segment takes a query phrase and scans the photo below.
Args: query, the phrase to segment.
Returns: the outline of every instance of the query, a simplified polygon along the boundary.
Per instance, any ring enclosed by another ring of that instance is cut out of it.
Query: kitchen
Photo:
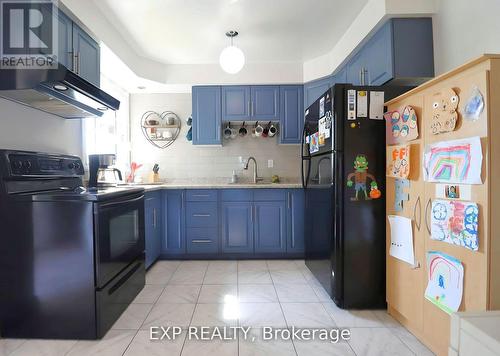
[[[441,184],[445,176],[420,175],[427,149],[457,138],[477,148],[477,136],[483,146],[482,157],[495,157],[499,152],[494,140],[498,85],[498,56],[483,53],[500,53],[496,36],[500,31],[493,15],[500,10],[496,1],[484,0],[472,5],[465,1],[434,0],[396,3],[382,0],[318,1],[314,6],[303,0],[269,2],[240,0],[148,2],[59,0],[46,7],[23,1],[54,20],[56,67],[20,68],[3,61],[0,70],[0,160],[1,288],[0,355],[187,355],[203,352],[218,354],[363,355],[462,354],[481,349],[483,354],[500,354],[498,335],[482,331],[489,322],[498,324],[498,295],[495,225],[489,214],[496,209],[496,190],[489,175],[499,171],[495,159],[473,160],[471,171],[482,172],[478,178]],[[440,258],[461,268],[461,300],[454,307],[429,299],[427,264],[437,250]],[[435,220],[434,208],[459,204],[479,212],[479,228],[468,229],[466,245],[456,246],[434,238],[447,227]],[[428,98],[445,87],[453,91],[441,100],[456,111],[431,137],[426,126],[436,108]],[[1,31],[30,31],[43,42],[48,38],[32,22],[25,30],[6,17]],[[392,249],[405,245],[410,234],[411,258]],[[398,150],[390,171],[386,152]],[[208,328],[213,338],[200,341],[201,328]],[[9,52],[3,47],[2,58],[18,58],[19,52]],[[411,233],[400,234],[408,219]],[[11,41],[24,41],[22,36],[11,34]]]

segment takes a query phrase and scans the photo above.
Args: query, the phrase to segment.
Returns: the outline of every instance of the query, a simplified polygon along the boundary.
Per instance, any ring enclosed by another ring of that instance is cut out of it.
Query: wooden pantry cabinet
[[[450,316],[426,299],[424,295],[428,280],[425,254],[429,251],[439,251],[460,260],[464,268],[463,296],[459,311],[500,310],[500,114],[500,55],[485,55],[442,75],[386,103],[389,112],[408,105],[412,106],[417,113],[419,138],[410,142],[410,187],[404,190],[409,193],[409,201],[404,202],[402,211],[396,212],[394,207],[395,179],[387,177],[387,215],[398,215],[412,219],[412,225],[416,266],[412,266],[391,256],[389,250],[391,240],[389,223],[387,227],[387,295],[388,311],[434,352],[440,355],[448,354],[450,334]],[[480,136],[483,158],[480,185],[471,185],[471,201],[477,203],[479,208],[478,230],[479,248],[476,252],[463,247],[431,239],[430,225],[431,203],[436,198],[436,184],[424,181],[422,163],[426,145],[442,141],[461,139]],[[447,88],[452,88],[459,96],[457,125],[454,131],[435,135],[431,133],[433,94]],[[478,87],[484,98],[484,109],[477,121],[469,121],[463,118],[464,107],[474,86]]]

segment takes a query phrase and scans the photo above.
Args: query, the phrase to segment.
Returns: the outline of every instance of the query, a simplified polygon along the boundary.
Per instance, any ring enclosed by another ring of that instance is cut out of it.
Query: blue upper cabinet
[[[192,127],[193,128],[192,135],[194,145],[222,145],[221,134],[221,124],[222,120],[221,113],[221,86],[194,86],[192,89],[192,116],[193,120]]]
[[[75,54],[74,59],[74,69],[76,69],[76,73],[84,79],[97,86],[100,86],[100,48],[98,43],[77,25],[73,22],[73,49]]]
[[[222,86],[222,116],[224,121],[239,120],[244,120],[248,119],[251,115],[251,91],[249,86]]]
[[[63,65],[68,69],[73,70],[73,49],[72,45],[73,41],[73,23],[69,17],[65,15],[62,11],[57,11],[58,19],[58,62]]]
[[[164,190],[164,195],[163,206],[164,224],[163,228],[164,232],[164,237],[162,245],[162,253],[168,255],[173,255],[184,254],[186,249],[185,234],[185,208],[184,197],[185,193],[184,190]]]
[[[364,78],[367,59],[363,47],[357,54],[353,56],[351,60],[347,63],[346,68],[346,79],[348,83],[355,85],[363,85],[363,78]]]
[[[252,202],[245,202],[241,201],[235,202],[222,201],[221,205],[222,223],[222,253],[254,253],[253,242],[253,223],[254,219],[253,212],[253,206]]]
[[[303,85],[289,85],[285,86],[280,86],[280,143],[285,144],[300,144],[304,120],[303,95]]]
[[[256,120],[279,120],[279,109],[280,90],[279,86],[251,86],[251,117]]]
[[[332,77],[332,84],[345,83],[347,83],[347,69],[345,66],[338,70]]]
[[[382,85],[393,78],[393,58],[394,60],[392,41],[392,23],[389,21],[373,36],[360,53],[361,53],[364,60],[363,67],[363,85]]]
[[[324,93],[332,86],[332,76],[327,77],[323,78],[310,82],[304,84],[304,109],[306,109],[320,97]]]
[[[255,219],[254,223],[255,249],[255,253],[271,253],[286,252],[286,205],[285,201],[261,201],[254,203],[254,215]]]

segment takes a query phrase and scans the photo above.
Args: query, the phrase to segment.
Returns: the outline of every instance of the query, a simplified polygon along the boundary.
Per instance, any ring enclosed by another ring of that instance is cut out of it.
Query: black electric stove
[[[82,188],[83,165],[79,157],[73,156],[22,151],[0,150],[0,224],[2,231],[0,242],[0,330],[2,337],[25,338],[74,339],[92,339],[101,338],[145,285],[144,251],[144,190],[140,188],[123,188],[89,189]]]

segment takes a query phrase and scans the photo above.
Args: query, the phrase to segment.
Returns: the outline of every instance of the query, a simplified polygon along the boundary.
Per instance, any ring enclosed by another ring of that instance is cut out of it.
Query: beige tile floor
[[[147,285],[102,340],[93,341],[23,340],[0,339],[0,356],[13,355],[40,356],[79,355],[127,356],[172,355],[221,356],[282,355],[305,356],[338,355],[433,355],[429,350],[384,311],[378,310],[349,311],[338,309],[301,260],[257,260],[248,261],[159,261],[147,272]],[[179,326],[185,329],[189,326],[252,326],[251,334],[255,339],[239,336],[233,342],[188,340],[184,331],[175,341],[149,341],[149,326]],[[337,344],[321,341],[262,341],[261,330],[263,326],[314,328],[344,327],[351,329],[351,339]]]

